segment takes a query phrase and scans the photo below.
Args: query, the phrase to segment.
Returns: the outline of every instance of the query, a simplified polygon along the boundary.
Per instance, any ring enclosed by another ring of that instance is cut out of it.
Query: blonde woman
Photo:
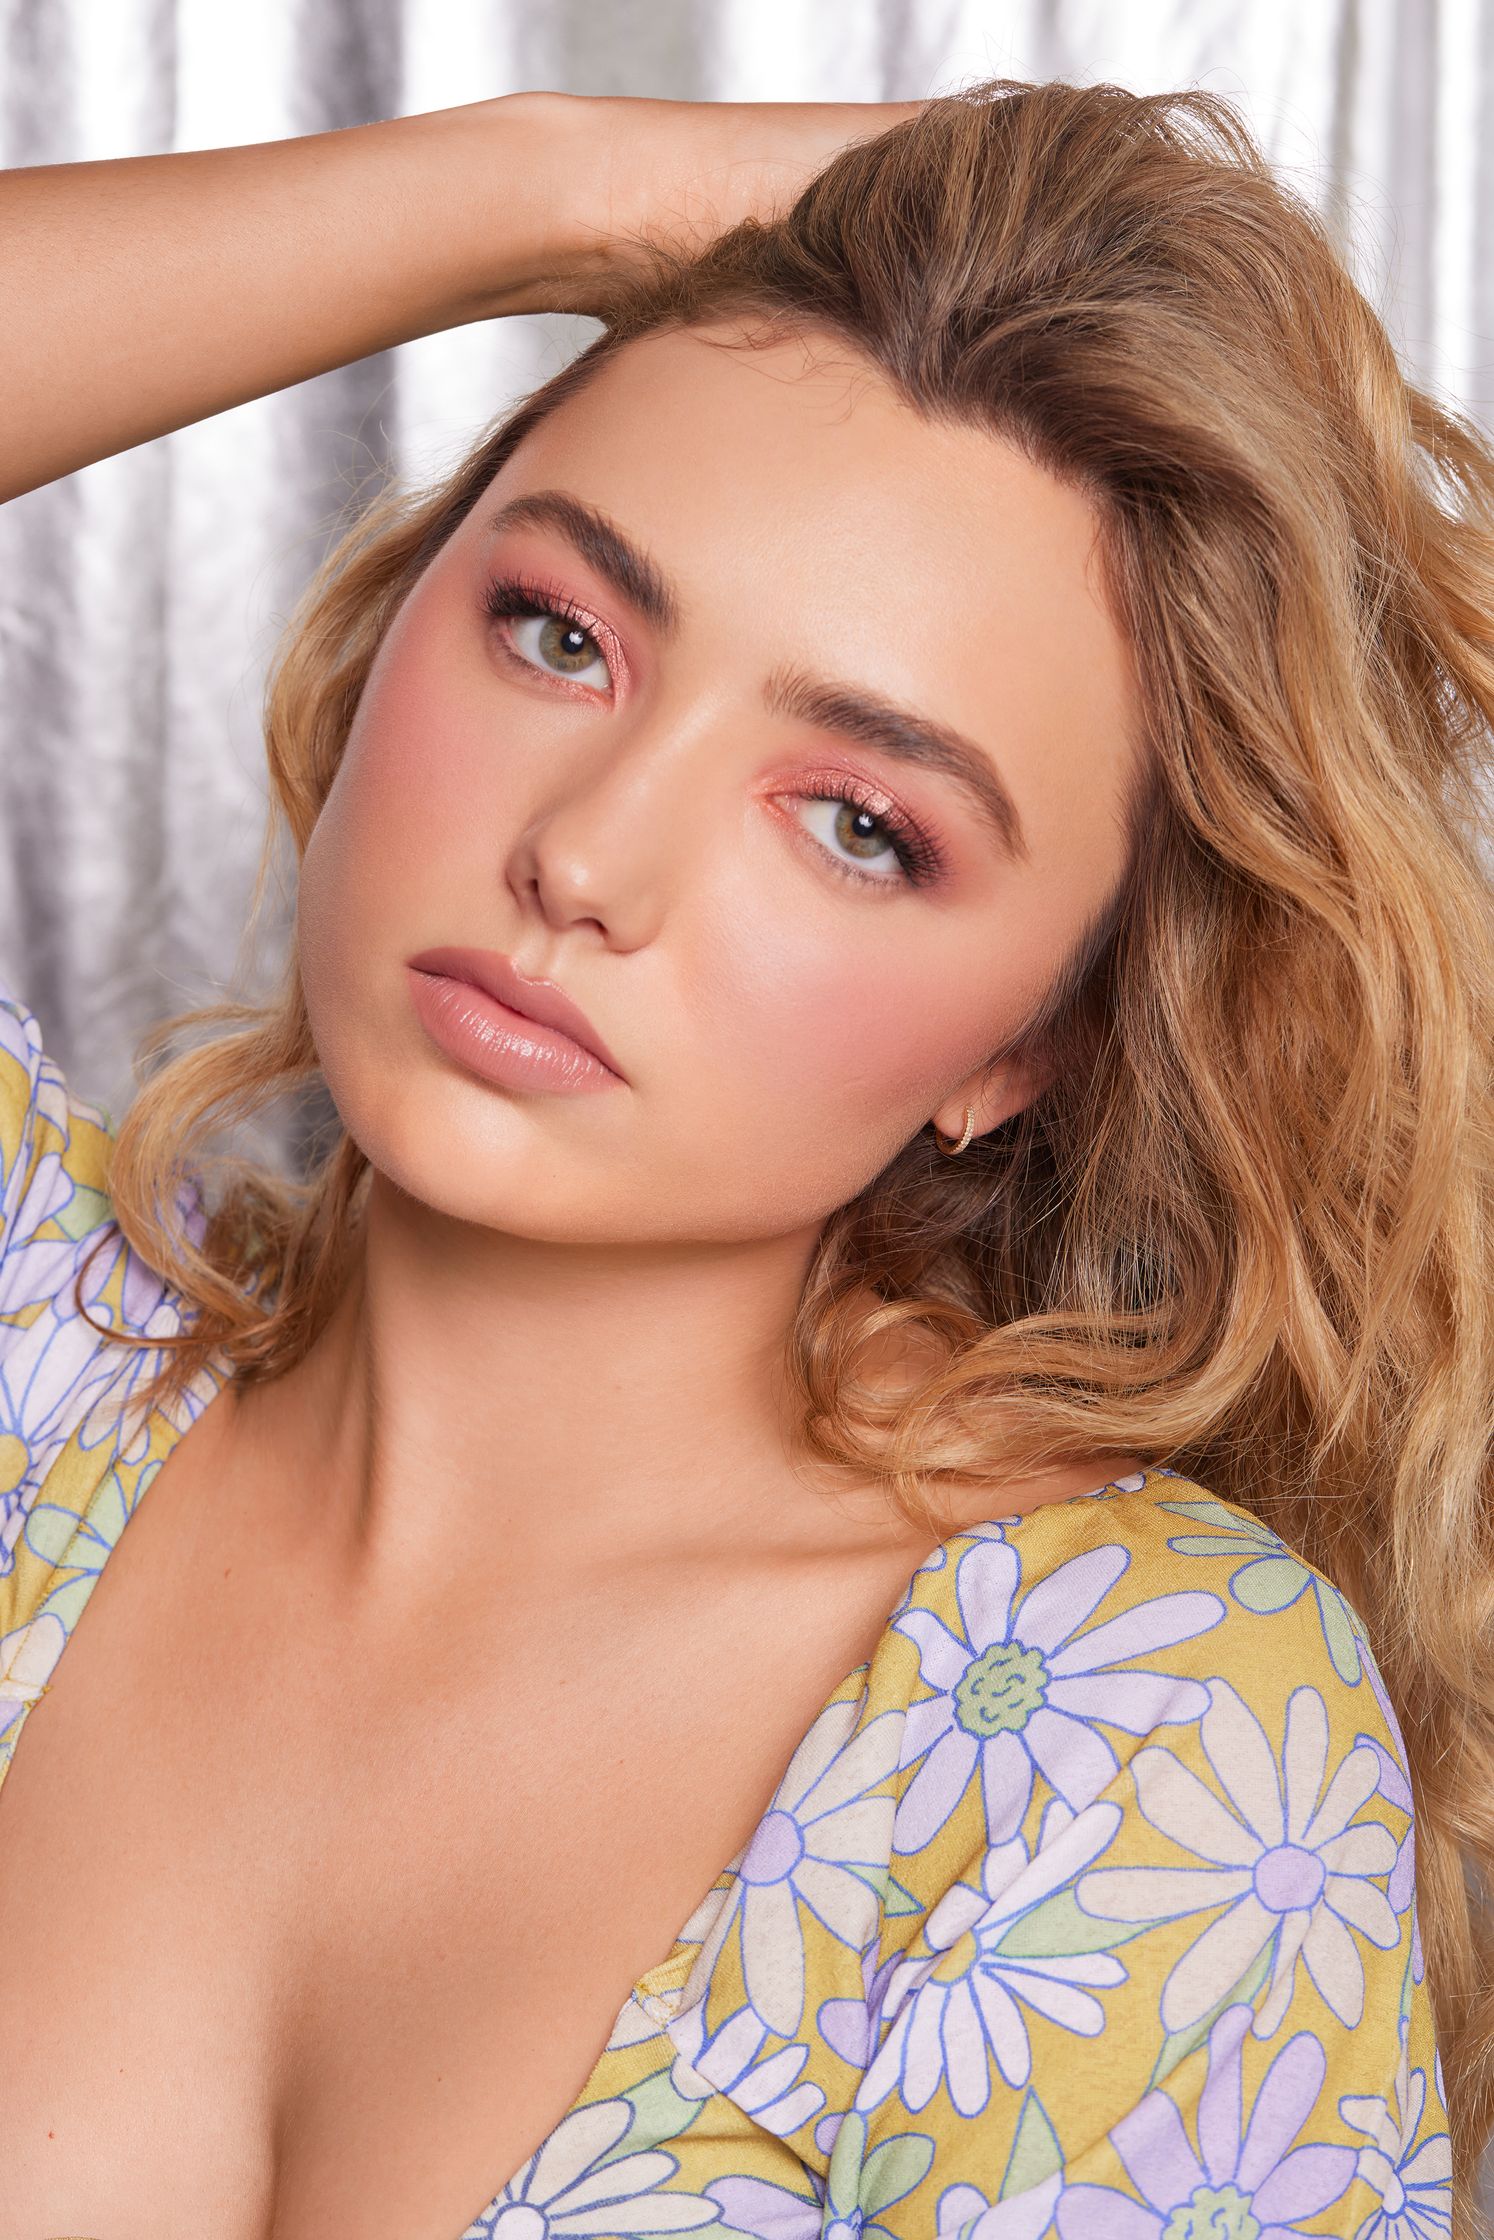
[[[1493,462],[1470,428],[1412,387],[1326,238],[1215,99],[997,82],[897,109],[736,108],[523,95],[297,142],[6,177],[6,473],[10,492],[342,361],[463,320],[561,306],[601,317],[600,337],[429,490],[391,489],[346,532],[291,621],[266,700],[271,785],[300,862],[294,949],[281,990],[168,1035],[116,1131],[68,1091],[19,992],[0,1011],[3,1797],[0,1801],[4,2230],[130,2240],[544,2240],[672,2233],[1091,2240],[1461,2233],[1490,2105],[1488,1955],[1474,1900],[1490,1856],[1489,889],[1479,841],[1490,649]],[[320,1078],[340,1123],[315,1172],[295,1185],[234,1158],[232,1124]]]

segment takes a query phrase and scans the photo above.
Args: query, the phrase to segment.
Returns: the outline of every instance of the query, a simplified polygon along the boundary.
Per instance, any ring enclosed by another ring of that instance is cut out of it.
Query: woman
[[[1489,889],[1479,853],[1479,749],[1493,698],[1489,452],[1414,388],[1317,226],[1214,99],[996,82],[898,110],[714,109],[529,95],[278,146],[10,177],[11,236],[46,315],[12,336],[11,489],[412,333],[557,304],[601,315],[603,334],[427,493],[390,492],[332,553],[284,641],[266,707],[272,787],[300,857],[295,956],[276,1002],[223,1008],[144,1084],[116,1135],[67,1093],[19,999],[6,1008],[4,1342],[11,1470],[1,1619],[13,1758],[0,1817],[8,2230],[408,2240],[693,2231],[1086,2240],[1450,2230],[1447,2069],[1461,2207],[1489,2114],[1487,1952],[1469,1893],[1489,1856]],[[212,1148],[224,1125],[324,1077],[340,1127],[300,1192]]]

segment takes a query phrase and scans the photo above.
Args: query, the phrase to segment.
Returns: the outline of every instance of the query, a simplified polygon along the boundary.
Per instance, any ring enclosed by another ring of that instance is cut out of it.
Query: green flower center
[[[1231,2182],[1220,2187],[1202,2186],[1173,2211],[1159,2235],[1159,2240],[1260,2240],[1262,2228],[1251,2207],[1251,2200]]]
[[[959,1725],[972,1735],[983,1739],[1005,1732],[1020,1732],[1045,1701],[1049,1677],[1045,1660],[1038,1650],[1007,1643],[993,1645],[967,1667],[954,1692],[955,1715]]]

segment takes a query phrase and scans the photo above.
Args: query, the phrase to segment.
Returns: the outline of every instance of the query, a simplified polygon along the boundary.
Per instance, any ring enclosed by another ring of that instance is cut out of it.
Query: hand
[[[917,114],[924,103],[691,102],[651,98],[542,94],[519,96],[545,118],[544,129],[570,141],[572,191],[567,204],[567,248],[554,262],[551,276],[531,282],[523,308],[605,316],[609,283],[646,265],[652,242],[692,254],[748,215],[770,220],[785,213],[811,178],[850,142],[873,136]]]

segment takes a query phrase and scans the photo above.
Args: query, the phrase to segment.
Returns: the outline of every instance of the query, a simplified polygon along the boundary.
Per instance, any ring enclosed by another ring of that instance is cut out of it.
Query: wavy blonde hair
[[[1479,1887],[1494,1850],[1491,1170],[1491,903],[1482,772],[1494,699],[1494,455],[1467,422],[1404,379],[1384,330],[1311,210],[1276,180],[1233,111],[1215,97],[989,80],[837,155],[779,221],[742,223],[694,258],[658,248],[619,277],[598,338],[427,492],[388,489],[345,534],[308,588],[271,670],[265,721],[275,805],[299,856],[328,793],[374,653],[402,598],[529,431],[642,332],[724,319],[841,337],[918,412],[993,431],[1094,501],[1109,592],[1137,661],[1148,775],[1123,888],[1021,1036],[1056,1061],[1051,1087],[957,1162],[937,1157],[926,1129],[826,1224],[789,1339],[811,1449],[882,1480],[908,1515],[936,1520],[939,1491],[1057,1460],[1141,1453],[1172,1464],[1260,1516],[1340,1586],[1364,1618],[1408,1744],[1417,1805],[1420,1914],[1451,2101],[1460,2210],[1494,2109],[1494,1989]],[[110,1182],[122,1231],[197,1310],[159,1379],[162,1398],[221,1350],[242,1379],[273,1379],[313,1345],[347,1277],[367,1161],[342,1132],[301,1182],[277,1179],[209,1141],[318,1073],[293,951],[277,998],[192,1011],[148,1038],[142,1064],[186,1026],[209,1031],[146,1078],[119,1129]],[[935,1341],[928,1373],[894,1395],[866,1371],[869,1347],[896,1330]],[[211,1216],[197,1248],[172,1207],[185,1172],[212,1178]]]

